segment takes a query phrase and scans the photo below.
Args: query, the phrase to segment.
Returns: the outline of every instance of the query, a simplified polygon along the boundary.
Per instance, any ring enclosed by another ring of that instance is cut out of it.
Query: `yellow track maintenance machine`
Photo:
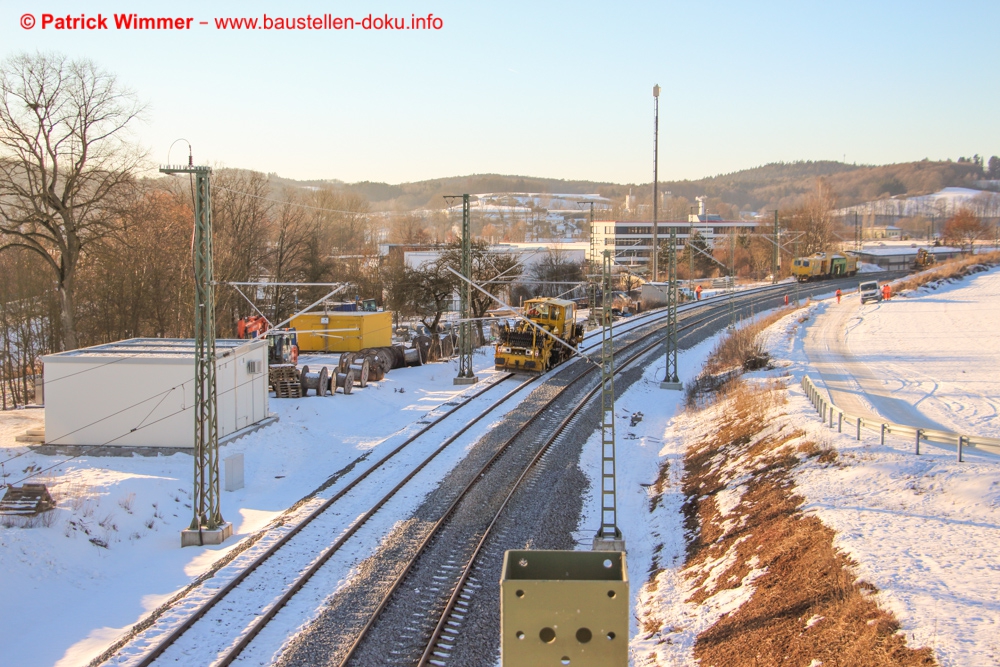
[[[519,320],[512,325],[503,322],[499,328],[495,352],[495,366],[497,370],[531,374],[542,374],[570,357],[583,339],[583,323],[576,323],[576,304],[572,301],[554,298],[536,298],[524,302],[524,318],[530,321]]]
[[[800,257],[794,259],[791,271],[798,281],[802,282],[848,276],[854,276],[858,270],[858,257],[850,253],[840,254],[829,254],[821,252],[807,257]]]
[[[911,268],[915,270],[922,270],[931,266],[935,263],[935,259],[934,255],[924,248],[919,248],[917,254],[912,264]]]

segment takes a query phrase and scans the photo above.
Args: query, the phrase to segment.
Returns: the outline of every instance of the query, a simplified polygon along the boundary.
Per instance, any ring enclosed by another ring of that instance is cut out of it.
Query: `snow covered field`
[[[816,320],[805,341],[806,355],[821,374],[838,407],[856,414],[868,414],[899,423],[988,437],[1000,437],[1000,377],[997,373],[1000,363],[1000,267],[933,289],[929,286],[894,297],[890,301],[861,305],[855,294],[847,294],[840,305],[830,299],[816,306]]]
[[[932,418],[967,430],[997,427],[986,415],[996,408],[995,345],[975,345],[999,330],[1000,271],[996,270],[858,311],[851,295],[839,307],[829,298],[785,318],[770,329],[768,347],[789,381],[789,402],[783,410],[813,439],[838,451],[840,465],[821,467],[810,460],[797,468],[797,491],[806,498],[805,508],[837,531],[836,546],[854,557],[860,577],[881,589],[877,599],[900,620],[911,646],[931,646],[942,665],[993,665],[1000,659],[1000,557],[993,548],[1000,537],[1000,457],[969,451],[966,463],[956,463],[953,449],[928,444],[920,458],[912,455],[912,443],[889,440],[884,448],[871,433],[861,442],[823,426],[798,384],[803,373],[815,374],[805,353],[808,332],[819,314],[848,311],[850,351],[908,401],[933,407]],[[233,523],[238,536],[220,547],[179,549],[179,531],[190,519],[191,456],[82,458],[69,461],[45,476],[60,504],[46,527],[30,530],[0,528],[0,556],[6,600],[17,600],[19,614],[6,614],[0,629],[4,664],[84,664],[141,618],[211,568],[243,538],[268,525],[294,502],[365,452],[382,449],[416,428],[415,423],[456,396],[459,390],[476,391],[491,377],[492,358],[477,354],[478,388],[454,388],[455,367],[446,363],[392,372],[384,382],[347,396],[271,401],[280,422],[223,447],[222,458],[238,451],[246,455],[246,489],[223,493],[223,515]],[[627,542],[633,614],[631,649],[633,665],[655,655],[678,665],[691,664],[695,637],[753,594],[752,577],[739,589],[724,589],[701,605],[688,603],[692,582],[684,571],[685,547],[681,479],[692,421],[676,418],[683,394],[659,389],[664,363],[658,358],[640,381],[617,399],[619,520]],[[0,413],[0,451],[9,483],[67,457],[27,455],[12,437],[42,420],[40,409]],[[695,376],[715,342],[714,338],[679,354],[682,379]],[[600,510],[592,498],[576,530],[580,548],[589,548]],[[584,446],[581,465],[592,480],[598,476],[600,441],[597,433]],[[643,630],[636,618],[656,618],[671,629],[667,643]],[[661,570],[656,588],[642,588],[653,570]],[[965,373],[954,374],[954,358],[961,358]]]
[[[927,445],[919,458],[912,453],[912,442],[889,439],[883,448],[871,432],[860,442],[823,425],[799,384],[803,373],[815,374],[804,352],[816,316],[838,307],[831,298],[786,317],[768,331],[768,346],[779,370],[758,374],[787,376],[789,401],[782,409],[807,438],[838,451],[839,465],[825,466],[810,458],[796,469],[797,492],[805,497],[804,511],[814,513],[837,533],[834,545],[856,560],[858,577],[879,587],[877,601],[899,619],[910,647],[929,646],[945,667],[997,665],[1000,658],[1000,556],[994,548],[1000,538],[1000,456],[968,451],[964,464],[955,461],[954,448]],[[627,542],[633,613],[630,650],[632,664],[692,664],[696,636],[751,597],[755,589],[750,574],[737,589],[722,589],[699,606],[687,601],[693,590],[692,572],[684,570],[685,547],[681,484],[686,447],[701,425],[701,415],[675,416],[683,397],[656,388],[663,367],[647,369],[644,379],[616,401],[619,451],[619,520]],[[975,419],[995,409],[996,332],[1000,330],[1000,269],[894,300],[880,307],[866,305],[862,322],[852,321],[851,349],[875,365],[888,386],[909,389],[908,399],[923,407],[932,393],[943,408],[933,415],[955,426],[986,429],[989,419]],[[682,378],[694,376],[715,341],[709,341],[681,355]],[[588,548],[598,513],[597,499],[591,499],[578,530],[580,548]],[[599,440],[590,438],[581,465],[597,488]],[[739,502],[738,489],[718,495],[720,506]],[[640,627],[635,617],[655,620],[661,632]],[[658,571],[657,584],[643,589],[651,571]],[[838,306],[856,312],[853,296]],[[630,416],[642,411],[644,420],[632,427]],[[723,572],[730,564],[712,562],[706,566]],[[661,466],[664,472],[660,488],[653,486]],[[936,385],[919,385],[937,372]],[[962,369],[954,370],[954,360],[962,361]],[[875,339],[870,346],[861,335]]]
[[[866,434],[862,442],[823,426],[799,384],[802,373],[810,370],[804,349],[809,322],[799,324],[800,313],[785,318],[771,329],[771,353],[778,358],[785,358],[794,381],[790,384],[788,409],[809,434],[839,451],[841,465],[827,468],[808,463],[799,470],[797,491],[807,498],[806,507],[837,532],[836,545],[855,559],[860,577],[880,588],[879,601],[896,615],[914,646],[930,646],[943,666],[997,665],[1000,660],[1000,554],[996,549],[1000,535],[1000,457],[985,453],[966,453],[966,463],[957,463],[953,447],[928,445],[915,457],[912,443],[891,439],[881,448],[876,435]],[[925,288],[878,306],[865,306],[849,327],[850,349],[897,399],[951,428],[996,436],[998,325],[1000,321],[1000,268],[936,289]],[[833,301],[812,306],[812,317],[839,307]],[[842,303],[839,308],[854,310],[855,303]],[[868,397],[873,406],[879,407],[879,397]]]

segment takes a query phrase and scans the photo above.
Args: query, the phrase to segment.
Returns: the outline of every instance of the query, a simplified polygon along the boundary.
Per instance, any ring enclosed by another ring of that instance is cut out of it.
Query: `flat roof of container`
[[[960,252],[960,249],[946,246],[937,246],[920,245],[913,247],[892,246],[868,248],[856,254],[863,256],[882,257],[916,255],[919,249],[923,249],[932,254],[944,254]]]
[[[191,358],[195,356],[195,339],[147,338],[134,338],[115,342],[48,355],[46,359],[101,357]],[[241,347],[258,343],[262,345],[267,342],[262,339],[216,339],[217,356],[227,355]]]

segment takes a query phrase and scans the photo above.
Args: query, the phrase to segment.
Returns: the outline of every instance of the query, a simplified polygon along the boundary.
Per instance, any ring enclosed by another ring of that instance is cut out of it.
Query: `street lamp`
[[[658,100],[660,89],[659,85],[654,85],[653,89],[654,107],[654,164],[653,193],[652,222],[652,244],[651,281],[656,282],[658,275],[658,220],[657,216],[658,194]]]

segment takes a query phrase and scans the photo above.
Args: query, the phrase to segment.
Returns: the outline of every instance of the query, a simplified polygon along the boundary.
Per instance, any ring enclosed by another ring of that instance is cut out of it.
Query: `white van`
[[[861,298],[861,303],[864,304],[870,301],[874,301],[878,302],[882,300],[882,293],[878,283],[878,281],[866,281],[859,284],[859,291]]]

